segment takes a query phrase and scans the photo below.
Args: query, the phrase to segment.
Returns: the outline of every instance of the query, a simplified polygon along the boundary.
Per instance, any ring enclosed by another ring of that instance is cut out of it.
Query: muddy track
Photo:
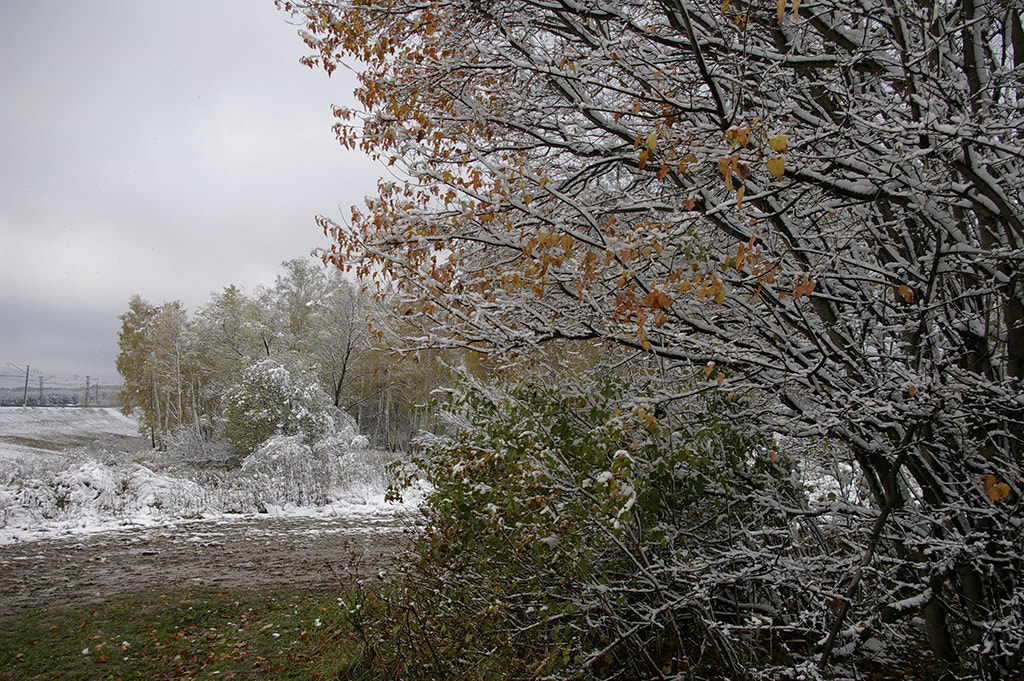
[[[295,518],[258,516],[252,517],[180,522],[160,527],[132,528],[72,538],[47,539],[0,546],[0,619],[42,605],[71,605],[101,601],[115,595],[166,589],[198,588],[222,590],[277,588],[328,589],[351,577],[376,577],[396,566],[397,552],[410,541],[413,531],[403,519],[388,516],[364,518]]]

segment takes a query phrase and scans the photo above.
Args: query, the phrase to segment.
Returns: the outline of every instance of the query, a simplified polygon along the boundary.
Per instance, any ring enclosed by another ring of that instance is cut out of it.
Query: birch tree
[[[356,2],[278,2],[304,19],[309,65],[332,71],[347,61],[359,67],[359,111],[337,108],[337,139],[398,169],[347,221],[318,220],[334,241],[328,261],[396,286],[402,304],[424,323],[412,341],[507,353],[562,339],[589,339],[657,358],[673,368],[651,394],[664,407],[709,391],[753,406],[747,417],[766,435],[836,442],[868,491],[860,502],[846,507],[815,502],[779,513],[846,522],[849,540],[837,547],[828,610],[823,602],[815,659],[825,669],[895,623],[924,618],[930,649],[947,673],[997,678],[1021,669],[1024,642],[1021,509],[1024,346],[1024,190],[1021,116],[1024,40],[1020,3],[978,0],[948,2],[643,0],[558,2],[498,0],[363,0]]]
[[[133,295],[129,302],[129,310],[118,317],[123,322],[118,339],[119,353],[116,359],[116,367],[124,382],[118,396],[125,414],[132,414],[137,408],[140,413],[140,432],[148,431],[152,445],[156,446],[158,423],[155,407],[155,390],[152,373],[148,370],[153,318],[156,314],[157,309],[137,295]]]

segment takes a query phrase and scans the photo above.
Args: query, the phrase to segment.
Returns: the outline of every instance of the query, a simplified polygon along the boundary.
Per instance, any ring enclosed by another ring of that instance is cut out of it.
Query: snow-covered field
[[[0,545],[48,537],[58,537],[126,527],[173,523],[191,519],[261,515],[325,517],[383,516],[407,512],[417,500],[408,498],[403,505],[384,502],[388,478],[385,466],[395,455],[367,447],[366,441],[351,429],[311,449],[296,438],[277,437],[235,466],[225,466],[226,452],[192,444],[183,444],[162,452],[150,449],[139,435],[135,421],[110,408],[34,408],[0,407]]]

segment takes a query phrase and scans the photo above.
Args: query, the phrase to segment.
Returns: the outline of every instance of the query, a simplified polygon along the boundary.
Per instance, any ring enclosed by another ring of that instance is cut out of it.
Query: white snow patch
[[[369,448],[366,439],[349,432],[311,448],[295,437],[275,437],[234,469],[198,467],[153,451],[140,459],[138,441],[112,440],[111,448],[122,442],[137,446],[133,453],[103,448],[97,457],[97,447],[61,450],[41,449],[31,446],[39,440],[45,445],[69,441],[69,432],[82,439],[99,435],[135,435],[135,422],[110,409],[0,408],[0,545],[43,538],[91,533],[132,526],[149,526],[200,518],[211,519],[263,514],[281,516],[387,518],[413,511],[429,490],[413,487],[400,504],[385,501],[389,479],[385,466],[397,455]],[[25,438],[28,447],[12,441],[16,438]]]

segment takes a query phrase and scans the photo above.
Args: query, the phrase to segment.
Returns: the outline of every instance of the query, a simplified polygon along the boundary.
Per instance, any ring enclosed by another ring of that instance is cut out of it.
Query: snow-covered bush
[[[227,513],[358,513],[401,512],[401,507],[386,507],[384,499],[389,478],[385,466],[397,455],[369,448],[350,416],[339,412],[322,435],[309,444],[307,434],[275,435],[236,466],[225,464],[228,445],[182,437],[166,449],[138,449],[133,443],[125,443],[129,451],[111,451],[105,446],[82,447],[68,452],[0,451],[0,544],[66,531],[78,532],[108,529],[128,524],[175,521],[183,518],[214,517]]]
[[[314,451],[301,436],[275,435],[242,461],[242,472],[261,505],[284,506],[288,504],[303,506],[316,506],[328,503],[332,480],[337,474],[336,456],[324,450]]]
[[[225,395],[225,437],[242,455],[254,452],[273,435],[301,435],[307,445],[331,433],[345,421],[342,412],[334,406],[329,397],[313,380],[302,374],[295,375],[275,360],[264,360],[252,366],[244,372],[239,382],[230,388]]]
[[[427,531],[418,547],[420,560],[408,572],[386,621],[368,629],[389,633],[370,642],[385,660],[401,658],[414,668],[410,678],[473,675],[512,678],[584,678],[617,669],[631,679],[713,670],[727,678],[742,678],[745,664],[755,657],[764,666],[801,663],[821,633],[822,583],[830,569],[822,559],[841,547],[828,545],[828,530],[817,526],[810,510],[806,522],[792,522],[781,509],[808,508],[795,461],[772,444],[759,442],[733,414],[741,408],[726,399],[700,398],[668,414],[636,399],[637,390],[608,377],[591,381],[574,376],[553,385],[535,381],[503,391],[469,389],[449,406],[467,426],[451,439],[433,439],[417,459],[418,473],[436,488],[425,507]],[[766,621],[775,623],[771,634],[759,634]]]

